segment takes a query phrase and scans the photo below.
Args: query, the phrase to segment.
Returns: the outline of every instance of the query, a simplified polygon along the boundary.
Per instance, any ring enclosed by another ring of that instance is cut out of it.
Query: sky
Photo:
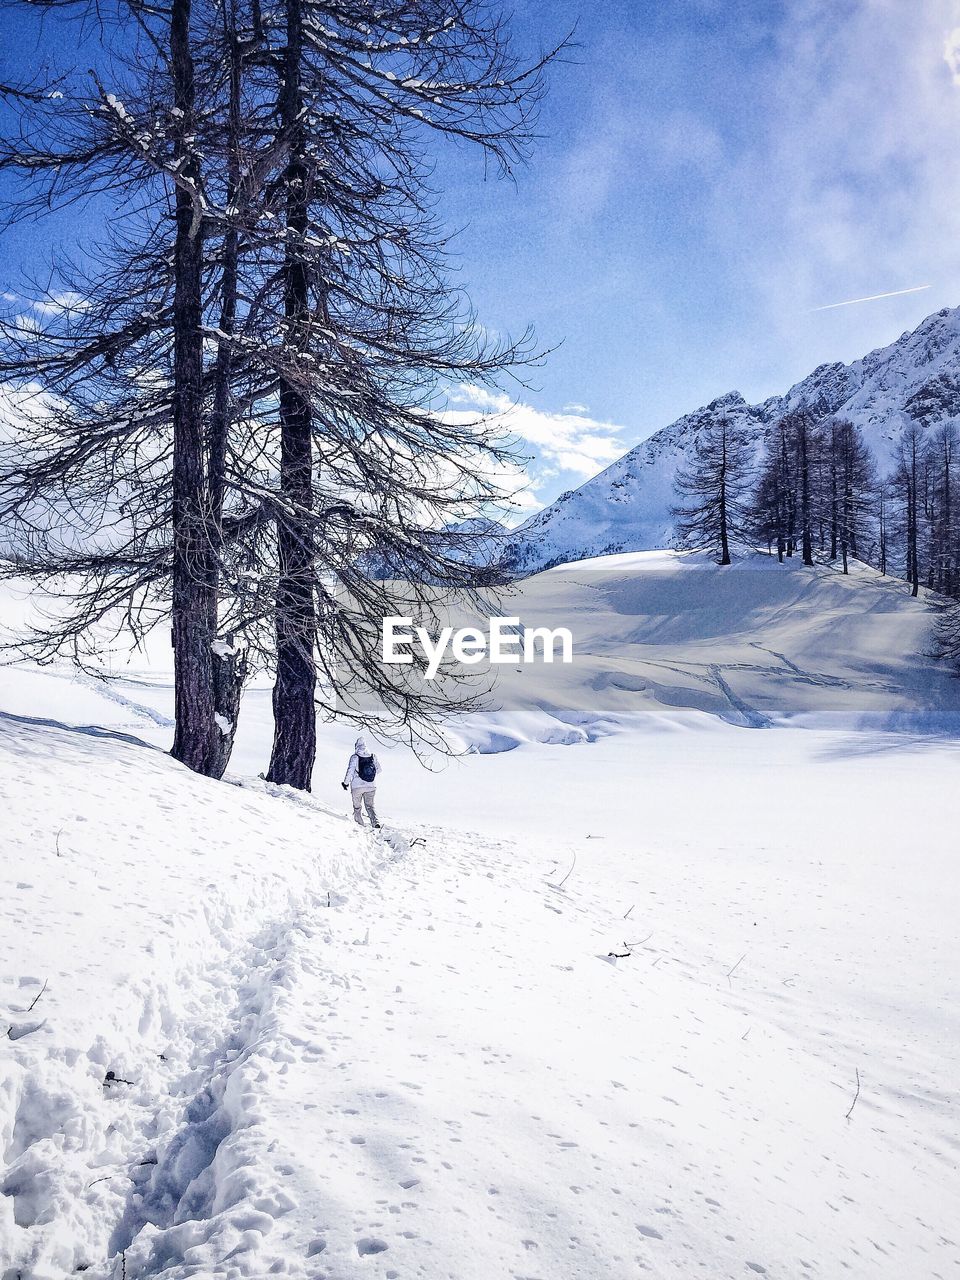
[[[895,339],[939,307],[960,305],[960,3],[951,0],[561,0],[515,0],[516,26],[523,41],[549,43],[576,25],[577,50],[552,72],[540,123],[543,139],[514,184],[483,179],[478,164],[458,155],[443,172],[452,221],[467,224],[458,241],[464,279],[486,327],[516,332],[529,321],[552,354],[511,420],[535,454],[525,503],[531,507],[579,483],[658,428],[733,388],[754,402],[785,390],[821,363],[852,360]],[[829,304],[923,285],[923,291],[825,311]]]
[[[440,214],[454,229],[459,275],[486,330],[518,334],[531,323],[549,357],[524,386],[505,384],[502,397],[464,387],[451,392],[455,411],[504,412],[531,460],[519,507],[526,513],[579,484],[661,426],[734,388],[752,402],[783,391],[822,362],[853,359],[915,327],[931,311],[960,304],[960,0],[541,0],[512,0],[513,27],[519,47],[534,52],[573,31],[575,46],[550,71],[534,154],[510,182],[485,174],[480,158],[461,147],[437,146],[434,184],[441,192]],[[3,282],[38,249],[37,232],[21,228],[3,235]],[[31,54],[29,39],[17,38],[15,10],[0,18],[7,35],[3,70]],[[826,310],[833,303],[921,286],[924,290]]]

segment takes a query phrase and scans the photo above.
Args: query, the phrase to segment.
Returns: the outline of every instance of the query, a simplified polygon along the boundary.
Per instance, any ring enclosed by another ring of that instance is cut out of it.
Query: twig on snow
[[[726,974],[728,982],[732,986],[731,978],[734,973],[742,962],[746,957],[746,953],[744,953]]]
[[[625,921],[628,918],[634,909],[635,904],[631,904],[631,905],[622,917]]]
[[[574,852],[573,861],[569,870],[562,880],[555,887],[558,889],[562,889],[566,882],[569,878],[575,868],[577,860],[576,852]]]
[[[131,1172],[127,1171],[123,1171],[114,1174],[101,1176],[85,1184],[84,1191],[100,1183],[118,1178],[125,1178],[132,1181],[133,1176]],[[158,1162],[155,1157],[136,1162],[130,1167],[134,1169],[151,1166],[155,1166]]]
[[[645,944],[654,935],[652,930],[645,938],[635,942],[630,942],[624,941],[623,945],[631,949]]]
[[[853,1110],[860,1095],[860,1090],[861,1084],[858,1067],[856,1070],[856,1091],[853,1100],[845,1118],[849,1120],[852,1114]]]
[[[117,1076],[113,1070],[108,1070],[104,1078],[104,1087],[109,1087],[116,1084],[120,1084],[133,1085],[135,1082]]]
[[[27,1014],[32,1011],[46,990],[48,984],[48,980],[45,980],[42,987],[26,1010]]]

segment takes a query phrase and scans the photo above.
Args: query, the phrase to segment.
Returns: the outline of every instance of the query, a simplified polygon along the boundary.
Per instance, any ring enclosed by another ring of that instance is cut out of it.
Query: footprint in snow
[[[14,1022],[10,1024],[7,1033],[8,1038],[12,1041],[17,1041],[41,1029],[45,1024],[46,1019],[38,1021],[32,1021]]]
[[[372,1237],[363,1237],[356,1242],[356,1246],[358,1253],[361,1257],[375,1255],[387,1251],[389,1246],[386,1242],[378,1238]]]

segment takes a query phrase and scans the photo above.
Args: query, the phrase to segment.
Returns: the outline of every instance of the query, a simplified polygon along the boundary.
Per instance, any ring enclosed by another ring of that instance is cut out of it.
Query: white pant
[[[353,807],[353,816],[358,825],[364,826],[362,818],[361,806],[365,807],[369,822],[372,827],[378,827],[379,823],[375,811],[374,802],[376,789],[374,784],[364,783],[359,786],[355,785],[351,786],[351,796]]]

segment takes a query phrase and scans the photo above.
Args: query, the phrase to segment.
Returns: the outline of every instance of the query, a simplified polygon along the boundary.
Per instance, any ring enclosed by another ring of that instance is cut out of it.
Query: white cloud
[[[537,473],[540,483],[561,473],[567,473],[578,483],[593,476],[601,469],[621,456],[629,446],[622,441],[623,426],[592,419],[581,405],[568,406],[573,412],[563,411],[556,413],[540,410],[527,403],[514,401],[507,395],[470,384],[463,384],[449,396],[451,405],[467,407],[447,410],[463,422],[479,413],[496,417],[507,432],[534,450],[537,462],[542,469]]]
[[[677,9],[698,8],[717,26],[699,52],[688,22],[623,38],[625,25],[611,24],[612,34],[602,48],[591,47],[592,74],[575,124],[565,139],[547,186],[553,239],[569,242],[576,266],[557,291],[567,314],[610,315],[611,296],[576,295],[600,278],[607,295],[624,282],[618,306],[633,346],[610,344],[636,372],[618,379],[633,384],[651,427],[733,387],[753,401],[781,390],[822,362],[853,359],[919,323],[925,313],[960,301],[960,0],[802,0],[781,5],[731,4],[729,0],[684,0]],[[879,300],[862,307],[811,314],[814,308],[841,299],[896,292],[929,281],[930,293]]]
[[[898,0],[858,0],[840,10],[834,0],[808,0],[803,5],[787,6],[781,27],[765,125],[751,138],[723,182],[712,188],[705,232],[741,280],[767,338],[764,345],[803,369],[824,359],[851,358],[897,335],[888,331],[891,315],[916,324],[925,311],[960,301],[960,203],[955,196],[960,179],[960,29],[958,0],[928,0],[917,6]],[[834,299],[900,291],[921,281],[932,281],[931,295],[812,315],[800,315]]]
[[[76,291],[65,290],[58,292],[52,292],[44,298],[32,303],[32,309],[39,314],[47,316],[60,316],[66,313],[80,311],[88,309],[90,305],[89,301]]]
[[[954,84],[960,86],[960,28],[955,28],[947,33],[944,44],[944,58],[951,72],[952,79]]]

